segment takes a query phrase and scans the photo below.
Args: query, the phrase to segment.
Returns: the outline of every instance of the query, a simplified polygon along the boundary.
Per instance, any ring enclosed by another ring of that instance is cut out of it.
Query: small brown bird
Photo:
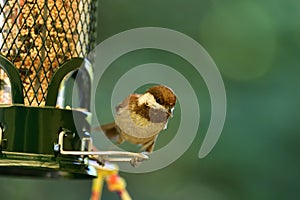
[[[176,96],[173,91],[169,88],[165,86],[161,85],[157,85],[150,88],[143,94],[131,94],[116,107],[115,122],[101,126],[101,128],[109,139],[117,139],[117,143],[120,144],[126,141],[135,144],[141,144],[142,146],[141,150],[146,151],[150,153],[153,151],[155,142],[158,135],[162,130],[166,128],[167,123],[169,117],[172,117],[172,113],[176,102]]]

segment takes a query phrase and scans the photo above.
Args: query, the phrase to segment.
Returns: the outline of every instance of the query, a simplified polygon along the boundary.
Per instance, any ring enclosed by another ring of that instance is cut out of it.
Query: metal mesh
[[[55,70],[65,62],[73,57],[84,57],[92,49],[94,44],[95,22],[95,14],[96,2],[93,0],[39,0],[35,1],[31,0],[0,0],[0,53],[12,62],[19,70],[24,88],[24,100],[26,105],[36,105],[41,106],[45,104],[48,85]],[[4,73],[0,71],[0,78],[5,79]]]

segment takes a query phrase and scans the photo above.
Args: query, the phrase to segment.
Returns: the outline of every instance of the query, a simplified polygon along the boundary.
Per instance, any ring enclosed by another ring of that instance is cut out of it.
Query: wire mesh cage
[[[95,43],[95,17],[96,1],[91,0],[0,0],[0,53],[15,65],[19,71],[23,86],[23,93],[25,105],[41,106],[45,105],[46,97],[48,90],[48,86],[55,71],[68,60],[75,57],[85,57],[93,47]],[[8,78],[4,71],[0,69],[0,103],[11,103]]]

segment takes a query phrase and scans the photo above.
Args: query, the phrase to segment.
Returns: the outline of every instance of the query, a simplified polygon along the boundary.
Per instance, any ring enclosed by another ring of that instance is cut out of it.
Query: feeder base
[[[96,170],[92,167],[85,164],[81,162],[76,162],[73,160],[59,160],[53,156],[49,155],[32,154],[14,153],[7,152],[2,154],[2,158],[0,160],[0,175],[11,176],[23,177],[25,176],[30,177],[53,178],[68,178],[85,179],[96,178],[97,174]]]

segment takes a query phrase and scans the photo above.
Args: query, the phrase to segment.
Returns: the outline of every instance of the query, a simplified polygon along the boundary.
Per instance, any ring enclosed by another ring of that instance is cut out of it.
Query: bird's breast
[[[121,130],[121,131],[130,136],[131,136],[139,138],[148,138],[152,137],[156,135],[162,130],[164,129],[166,122],[166,121],[155,123],[144,117],[134,112],[133,112],[126,108],[122,108],[116,113],[115,117],[115,121],[117,125]]]

